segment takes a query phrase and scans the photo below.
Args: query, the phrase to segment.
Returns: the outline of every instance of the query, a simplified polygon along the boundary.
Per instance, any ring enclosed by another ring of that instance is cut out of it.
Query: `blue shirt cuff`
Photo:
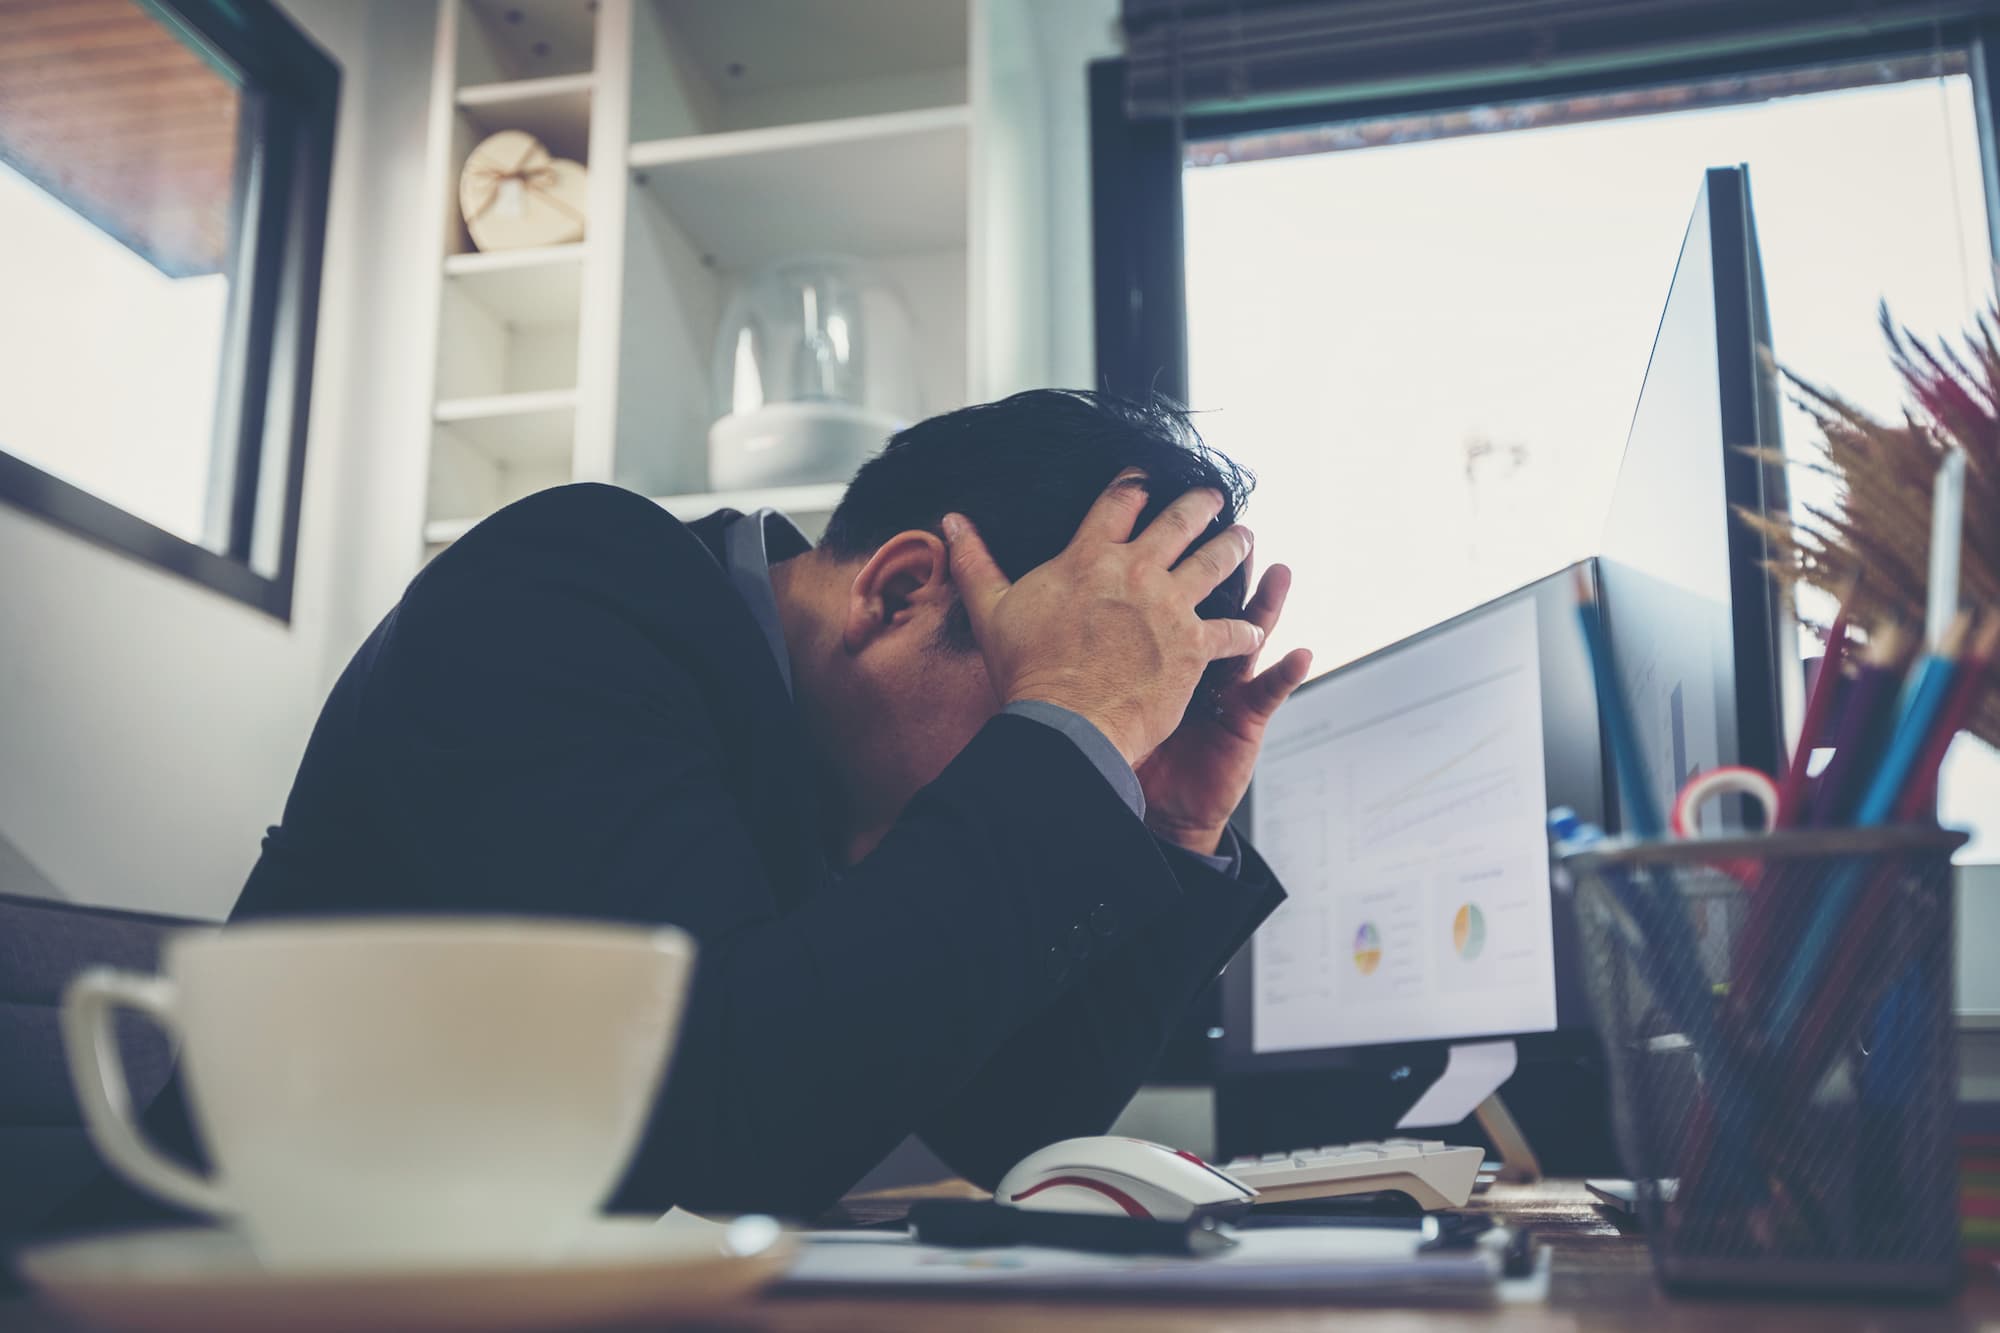
[[[1241,849],[1234,828],[1225,826],[1215,855],[1192,853],[1229,879],[1240,878],[1242,863]]]
[[[1138,778],[1123,756],[1095,724],[1071,710],[1039,700],[1023,700],[1008,704],[1002,711],[1008,714],[1028,718],[1053,728],[1072,741],[1099,772],[1136,817],[1144,819],[1145,799]]]
[[[1045,701],[1025,700],[1007,704],[1004,713],[1024,717],[1056,729],[1075,744],[1137,818],[1144,819],[1145,801],[1142,786],[1130,765],[1097,726],[1076,712]],[[1230,879],[1239,878],[1242,862],[1241,851],[1233,829],[1225,829],[1216,854],[1190,853]]]

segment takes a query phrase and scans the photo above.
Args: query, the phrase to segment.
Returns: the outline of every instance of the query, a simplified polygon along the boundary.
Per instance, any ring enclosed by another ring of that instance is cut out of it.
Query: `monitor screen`
[[[1595,798],[1601,770],[1588,685],[1581,685],[1586,720],[1573,724],[1579,654],[1573,612],[1556,580],[1545,580],[1309,683],[1278,713],[1267,732],[1253,790],[1250,836],[1290,895],[1253,939],[1246,976],[1232,978],[1249,1003],[1231,1006],[1230,1045],[1249,1056],[1553,1031],[1558,1025],[1557,945],[1544,822],[1553,790],[1569,784]],[[1563,780],[1551,785],[1550,736],[1562,750]],[[1545,690],[1561,717],[1545,717]]]

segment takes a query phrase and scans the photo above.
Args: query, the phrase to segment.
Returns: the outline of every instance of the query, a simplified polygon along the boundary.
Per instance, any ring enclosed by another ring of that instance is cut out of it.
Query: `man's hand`
[[[1157,835],[1197,853],[1212,855],[1217,851],[1230,814],[1240,802],[1250,781],[1267,722],[1306,678],[1312,663],[1310,651],[1297,648],[1261,674],[1255,674],[1255,654],[1245,658],[1220,692],[1217,711],[1198,709],[1136,769],[1146,798],[1146,821]],[[1267,637],[1279,619],[1292,580],[1288,568],[1276,564],[1265,573],[1244,613]]]
[[[989,678],[1002,703],[1037,699],[1069,709],[1096,725],[1135,769],[1175,730],[1208,663],[1253,653],[1265,631],[1247,620],[1202,620],[1194,608],[1247,558],[1252,540],[1246,528],[1230,527],[1181,560],[1222,507],[1222,496],[1211,490],[1190,491],[1171,504],[1135,537],[1132,530],[1146,502],[1143,475],[1128,472],[1115,481],[1094,505],[1062,554],[1010,584],[968,519],[954,513],[943,520],[955,584],[987,666]]]

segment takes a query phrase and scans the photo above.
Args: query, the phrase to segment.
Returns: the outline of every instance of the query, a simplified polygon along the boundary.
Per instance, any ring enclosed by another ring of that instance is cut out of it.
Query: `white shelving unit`
[[[471,444],[489,450],[503,461],[556,465],[566,453],[562,438],[573,426],[577,392],[573,388],[499,394],[485,397],[441,400],[434,411],[437,424],[453,428]]]
[[[555,157],[582,161],[587,154],[588,132],[593,76],[586,73],[509,81],[459,88],[455,99],[464,119],[481,137],[505,130],[522,130],[537,136]]]
[[[629,159],[649,193],[695,247],[727,271],[743,272],[780,257],[826,251],[872,258],[907,254],[964,251],[967,235],[969,110],[959,105],[808,124],[635,143]]]
[[[578,243],[494,253],[464,253],[449,255],[443,263],[447,287],[482,308],[493,318],[516,326],[561,319],[566,312],[580,309],[584,244]]]
[[[432,392],[430,472],[424,542],[433,551],[497,507],[578,476],[576,447],[587,280],[594,247],[584,242],[491,253],[478,252],[461,217],[459,177],[472,148],[490,134],[514,128],[532,133],[556,155],[590,164],[596,89],[597,5],[585,0],[448,0],[441,5],[431,101],[430,155],[437,242],[436,354]]]
[[[658,502],[678,519],[691,520],[722,508],[750,512],[766,507],[782,511],[796,518],[803,516],[823,518],[836,507],[845,489],[844,482],[747,490],[705,492],[686,495],[658,497]]]
[[[683,519],[721,508],[779,507],[815,531],[840,498],[840,483],[720,494],[707,487],[711,347],[734,287],[771,260],[814,253],[857,256],[877,266],[901,292],[917,326],[924,413],[1016,388],[1022,340],[1041,334],[1009,268],[1040,242],[1042,184],[1021,170],[1022,139],[1039,134],[1040,97],[1024,0],[442,0],[431,115],[431,157],[439,250],[430,494],[423,540],[434,551],[501,504],[569,480],[609,481],[643,492]],[[478,139],[504,129],[525,129],[589,169],[587,237],[581,243],[504,253],[478,254],[458,215],[458,173]]]
[[[768,507],[786,513],[809,531],[818,530],[837,505],[845,489],[843,482],[801,486],[746,490],[706,492],[684,495],[656,497],[656,502],[677,518],[689,522],[723,508],[749,512]],[[478,521],[472,518],[433,520],[425,525],[425,544],[440,547],[458,539]]]

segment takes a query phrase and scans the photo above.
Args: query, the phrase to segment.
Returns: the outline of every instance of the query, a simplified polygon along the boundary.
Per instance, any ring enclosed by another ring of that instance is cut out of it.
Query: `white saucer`
[[[641,1319],[649,1323],[714,1312],[782,1274],[795,1252],[795,1239],[762,1219],[749,1219],[733,1228],[677,1212],[662,1219],[605,1219],[590,1226],[566,1258],[536,1267],[509,1264],[353,1271],[273,1271],[263,1268],[242,1238],[228,1231],[204,1228],[141,1231],[42,1245],[18,1255],[20,1273],[46,1302],[94,1326],[123,1333],[210,1333],[384,1329],[415,1333],[462,1329],[527,1330]]]

